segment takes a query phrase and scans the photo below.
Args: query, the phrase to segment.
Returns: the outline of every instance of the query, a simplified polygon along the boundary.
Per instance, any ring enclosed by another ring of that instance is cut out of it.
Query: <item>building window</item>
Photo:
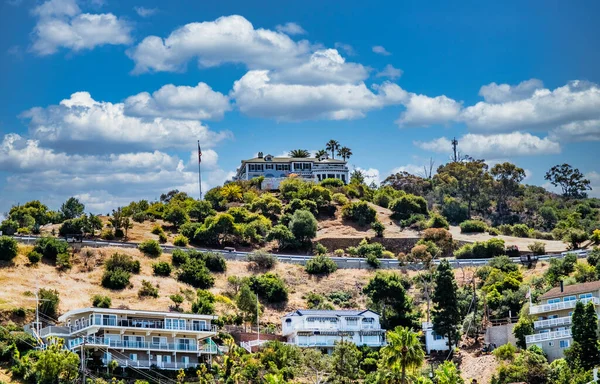
[[[555,346],[554,345],[554,343],[555,342],[552,341],[548,342],[548,346],[551,347]]]
[[[185,330],[185,320],[181,319],[166,319],[165,322],[165,328],[168,329],[180,329]]]
[[[560,298],[553,298],[555,299],[550,299],[546,302],[549,304],[552,304],[557,303],[561,301]]]
[[[579,297],[581,299],[591,298],[592,297],[592,293],[583,293],[585,294],[580,294]]]
[[[137,361],[137,354],[130,354],[129,357],[130,360],[133,361]]]
[[[561,349],[569,348],[570,344],[569,340],[560,340],[559,345]]]
[[[563,301],[566,302],[578,300],[577,299],[575,295],[572,296],[568,296],[563,298]]]
[[[354,317],[347,317],[346,320],[347,325],[350,326],[354,326],[358,325],[358,318]]]
[[[437,341],[438,340],[443,340],[443,336],[438,334],[434,332],[432,332],[432,335],[433,339]]]
[[[270,169],[272,170],[273,168],[273,164],[266,164],[265,167],[265,169]]]
[[[181,361],[183,364],[187,366],[189,363],[189,356],[182,356]]]

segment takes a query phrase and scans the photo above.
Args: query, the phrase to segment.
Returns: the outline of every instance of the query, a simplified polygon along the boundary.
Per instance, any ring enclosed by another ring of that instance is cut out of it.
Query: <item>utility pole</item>
[[[86,340],[84,336],[83,341],[83,343],[81,347],[81,359],[82,379],[82,384],[86,384],[86,367],[85,352],[85,348]]]
[[[256,294],[257,310],[257,340],[258,344],[260,341],[260,325],[259,314],[260,308],[259,303],[258,294]]]

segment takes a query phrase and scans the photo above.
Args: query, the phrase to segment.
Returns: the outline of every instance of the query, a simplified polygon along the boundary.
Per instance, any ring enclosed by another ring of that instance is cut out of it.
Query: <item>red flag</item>
[[[199,163],[201,163],[201,159],[202,153],[201,148],[198,140],[198,157]]]

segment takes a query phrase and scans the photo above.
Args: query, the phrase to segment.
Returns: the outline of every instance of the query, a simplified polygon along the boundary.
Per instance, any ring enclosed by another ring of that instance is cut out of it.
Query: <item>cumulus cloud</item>
[[[127,98],[124,103],[124,113],[129,116],[152,117],[163,117],[177,119],[195,119],[199,120],[212,119],[221,119],[226,111],[232,110],[228,97],[218,92],[213,91],[206,83],[200,82],[195,87],[187,86],[177,86],[170,84],[164,86],[151,94],[147,92],[143,92]]]
[[[539,89],[543,89],[543,84],[541,80],[535,79],[531,79],[522,82],[515,86],[507,84],[498,84],[494,82],[487,85],[482,86],[478,94],[483,97],[486,102],[493,103],[501,103],[526,99],[530,97]]]
[[[336,42],[334,45],[335,48],[342,51],[348,56],[354,56],[357,54],[352,46],[352,45],[339,42]]]
[[[166,117],[157,117],[145,119],[126,115],[124,103],[113,103],[94,100],[88,92],[78,92],[71,95],[69,99],[62,100],[59,105],[32,108],[20,115],[29,121],[29,131],[32,138],[50,146],[62,146],[74,143],[87,143],[97,148],[109,143],[113,151],[116,145],[134,146],[138,148],[158,149],[163,148],[186,148],[196,140],[200,140],[203,146],[210,147],[230,136],[230,132],[213,132],[197,120],[177,120]],[[163,107],[167,103],[168,97],[159,97]]]
[[[372,49],[373,52],[381,55],[388,56],[392,54],[386,50],[383,46],[373,46]]]
[[[585,177],[589,180],[591,184],[592,190],[587,193],[591,197],[595,197],[600,198],[600,173],[596,171],[592,171],[585,174]]]
[[[356,167],[356,170],[358,170],[362,172],[365,179],[365,183],[369,186],[372,182],[373,183],[378,186],[379,186],[381,181],[380,178],[380,172],[378,169],[374,168],[366,168]]]
[[[39,18],[33,31],[33,40],[32,51],[40,55],[49,55],[55,53],[61,48],[65,48],[75,51],[90,49],[107,44],[114,45],[130,44],[132,40],[130,35],[132,27],[127,22],[111,13],[98,14],[82,13],[75,0],[49,0],[34,8],[32,13]]]
[[[376,74],[376,77],[386,77],[392,79],[390,80],[395,80],[399,78],[402,74],[404,72],[400,69],[396,68],[389,64],[384,68],[384,69]]]
[[[146,37],[138,45],[131,49],[128,53],[135,63],[134,73],[140,73],[152,71],[182,71],[190,59],[197,58],[200,67],[211,67],[226,63],[241,63],[252,69],[269,69],[279,67],[288,67],[301,62],[303,57],[310,53],[311,47],[307,41],[295,42],[285,33],[264,29],[257,29],[244,17],[237,15],[221,17],[214,21],[200,22],[187,24],[175,30],[166,38],[155,36]]]
[[[561,126],[550,131],[550,138],[556,141],[568,141],[572,142],[587,141],[600,141],[600,118],[595,120],[577,121],[562,125]]]
[[[457,119],[461,110],[461,103],[449,98],[444,95],[435,97],[431,97],[424,95],[411,94],[408,103],[405,103],[406,110],[402,113],[400,118],[395,122],[401,126],[427,126],[437,124],[445,124],[449,121]]]
[[[271,82],[269,71],[250,71],[239,80],[235,82],[231,95],[236,101],[237,107],[245,114],[257,117],[270,117],[282,120],[291,120],[322,119],[341,120],[362,117],[369,110],[380,108],[386,105],[398,104],[407,98],[407,93],[395,84],[386,83],[376,88],[377,93],[372,92],[362,83],[356,85],[352,84],[332,84],[316,85],[280,84]]]
[[[422,166],[417,165],[413,164],[408,164],[406,165],[400,166],[392,169],[390,174],[394,174],[402,172],[407,172],[414,175],[418,175],[419,176],[424,174],[424,167]]]
[[[491,135],[471,134],[467,134],[458,140],[462,152],[473,157],[491,159],[495,159],[512,156],[526,156],[556,154],[561,152],[560,144],[553,141],[546,137],[542,138],[533,135],[529,133],[516,132],[505,134],[495,134]],[[438,153],[451,153],[452,147],[451,140],[445,137],[442,137],[431,141],[425,142],[418,141],[413,144],[422,149]]]
[[[148,8],[141,6],[137,6],[133,8],[139,16],[144,18],[149,17],[155,14],[158,10],[157,8]]]
[[[290,35],[297,35],[306,34],[307,32],[298,24],[294,22],[289,22],[282,25],[277,25],[276,28],[277,31]]]

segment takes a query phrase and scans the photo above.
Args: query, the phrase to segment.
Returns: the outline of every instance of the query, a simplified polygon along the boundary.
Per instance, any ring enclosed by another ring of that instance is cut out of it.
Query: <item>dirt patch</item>
[[[477,356],[473,353],[461,351],[462,361],[460,366],[461,376],[465,381],[465,383],[471,383],[471,380],[476,379],[478,383],[483,384],[491,382],[492,375],[495,373],[499,364],[493,355],[485,355]]]

